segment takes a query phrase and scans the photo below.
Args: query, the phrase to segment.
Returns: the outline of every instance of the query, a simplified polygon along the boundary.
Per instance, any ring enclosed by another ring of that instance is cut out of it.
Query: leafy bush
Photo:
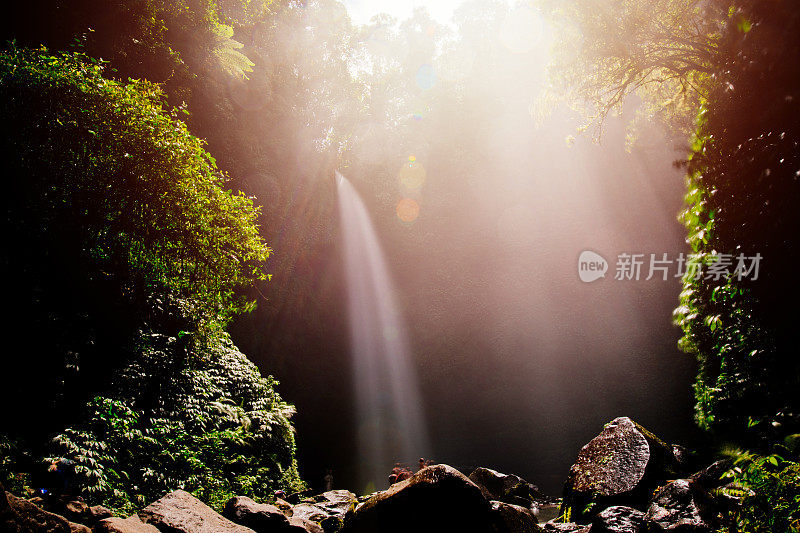
[[[187,490],[220,509],[231,495],[246,495],[258,500],[271,499],[274,489],[297,490],[304,487],[297,474],[293,430],[288,420],[295,410],[277,395],[273,378],[262,378],[256,367],[222,333],[203,341],[201,350],[180,363],[176,352],[182,349],[180,339],[156,334],[142,336],[140,354],[123,369],[107,395],[94,398],[87,407],[89,423],[65,431],[53,439],[50,460],[65,458],[75,462],[78,484],[89,501],[106,504],[120,512],[130,512],[176,488]]]
[[[740,509],[734,514],[731,530],[752,533],[795,533],[800,531],[800,464],[777,455],[762,456],[746,453],[738,455],[731,473],[736,484],[749,490],[742,500]]]

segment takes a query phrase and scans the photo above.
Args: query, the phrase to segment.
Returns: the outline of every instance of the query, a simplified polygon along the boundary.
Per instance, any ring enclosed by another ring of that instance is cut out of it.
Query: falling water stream
[[[337,171],[336,178],[346,274],[352,359],[356,392],[358,424],[358,461],[360,490],[386,486],[386,479],[395,462],[415,463],[415,457],[428,456],[429,446],[416,374],[411,358],[404,324],[398,309],[386,263],[368,212],[356,189]]]

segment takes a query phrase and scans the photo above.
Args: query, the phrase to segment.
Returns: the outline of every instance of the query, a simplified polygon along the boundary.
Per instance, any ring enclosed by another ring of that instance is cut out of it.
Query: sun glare
[[[400,20],[409,18],[415,8],[424,7],[432,18],[443,24],[449,24],[454,11],[462,4],[464,0],[429,0],[425,1],[415,0],[345,0],[344,3],[353,22],[357,24],[367,24],[372,17],[380,13],[386,13]]]

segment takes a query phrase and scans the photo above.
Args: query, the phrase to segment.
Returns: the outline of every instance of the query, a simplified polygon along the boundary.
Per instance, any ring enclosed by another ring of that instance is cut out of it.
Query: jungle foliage
[[[295,464],[293,430],[288,420],[294,410],[276,394],[272,378],[265,379],[222,331],[229,318],[253,306],[240,290],[267,277],[264,264],[270,253],[255,222],[260,213],[249,197],[225,189],[226,178],[198,138],[178,118],[181,108],[166,109],[162,90],[148,81],[117,82],[104,77],[104,65],[82,54],[11,48],[0,55],[0,93],[3,97],[1,147],[10,189],[3,201],[3,231],[8,238],[2,267],[13,284],[10,296],[18,311],[6,325],[12,357],[3,375],[3,405],[24,400],[3,419],[4,431],[22,438],[10,448],[28,448],[32,457],[50,454],[75,461],[80,489],[92,500],[126,512],[178,487],[186,487],[216,504],[234,492],[265,498],[275,489],[300,487]],[[47,448],[42,444],[53,433],[60,433]]]
[[[800,224],[797,206],[800,196],[798,148],[800,141],[800,80],[796,66],[800,60],[800,15],[792,2],[723,1],[701,2],[689,0],[653,2],[622,0],[610,2],[568,2],[552,8],[553,17],[565,26],[564,39],[575,46],[564,47],[552,73],[585,108],[589,124],[600,125],[609,114],[619,111],[627,96],[638,94],[646,114],[686,131],[687,118],[695,116],[687,164],[687,207],[680,217],[687,230],[687,241],[698,264],[707,267],[727,256],[731,262],[728,276],[687,273],[674,319],[684,332],[680,347],[698,358],[699,370],[695,388],[697,424],[720,440],[757,450],[740,457],[732,475],[749,490],[732,530],[755,531],[798,531],[799,478],[796,449],[787,449],[783,441],[800,431],[800,360],[796,357],[797,291],[794,269],[799,256],[792,234]],[[737,275],[737,258],[761,256],[759,274]]]

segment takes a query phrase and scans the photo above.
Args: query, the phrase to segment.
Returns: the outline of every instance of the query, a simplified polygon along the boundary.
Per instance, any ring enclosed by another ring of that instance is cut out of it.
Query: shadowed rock
[[[589,521],[594,514],[611,506],[622,505],[644,510],[654,490],[670,479],[674,479],[680,470],[680,466],[673,453],[673,448],[627,417],[620,417],[606,425],[602,432],[581,449],[565,484],[562,511],[567,513],[571,520],[578,522]]]
[[[409,479],[392,486],[387,490],[374,496],[359,506],[345,525],[342,531],[348,533],[385,533],[443,531],[457,531],[461,533],[485,533],[492,530],[492,518],[490,504],[483,496],[477,485],[455,469],[446,465],[436,465],[420,470]]]
[[[710,533],[718,529],[719,523],[715,505],[710,495],[697,485],[689,480],[682,479],[671,482],[658,492],[654,497],[645,516],[646,531],[654,533],[671,531],[684,533]]]
[[[172,533],[253,533],[252,529],[236,524],[218,514],[212,509],[190,494],[181,490],[173,492],[154,502],[137,513],[143,522],[155,525],[158,529]]]
[[[289,519],[280,509],[273,505],[256,503],[251,499],[246,497],[238,496],[229,500],[226,504],[223,511],[223,516],[233,522],[251,529],[258,533],[267,533],[273,531],[282,531],[289,528]]]
[[[602,511],[593,518],[590,533],[639,533],[644,517],[644,513],[635,509],[624,506],[612,506]]]
[[[513,474],[504,474],[488,468],[479,467],[470,474],[469,479],[481,488],[486,499],[501,501],[511,504],[534,508],[539,504],[547,502],[548,498],[544,497],[536,486]]]
[[[76,533],[83,533],[77,526],[72,524],[64,517],[45,511],[29,501],[23,499],[6,492],[0,488],[0,531],[11,533],[71,533],[74,526]]]
[[[491,507],[494,518],[494,524],[496,533],[531,533],[542,532],[543,530],[539,525],[536,517],[531,509],[498,501],[491,501]]]

